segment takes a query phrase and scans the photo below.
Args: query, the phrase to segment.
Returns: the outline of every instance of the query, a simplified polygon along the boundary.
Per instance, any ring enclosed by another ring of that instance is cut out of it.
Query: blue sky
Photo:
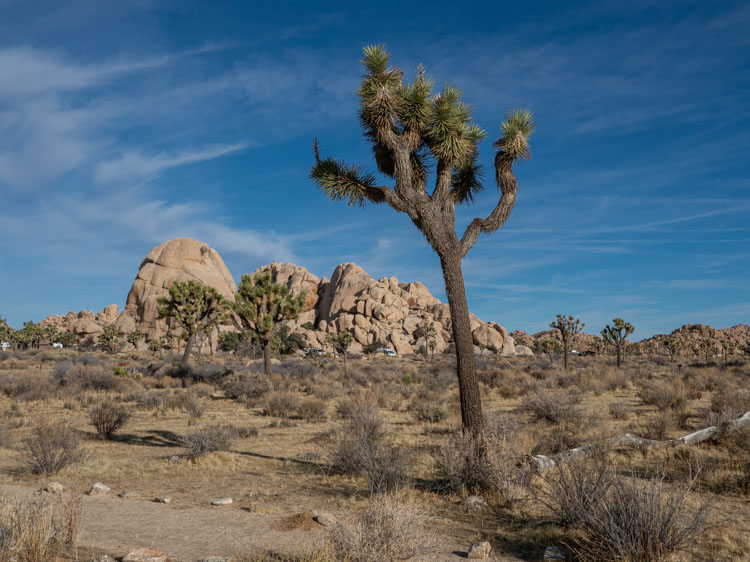
[[[358,125],[355,91],[362,71],[359,61],[362,45],[384,42],[409,77],[420,62],[440,86],[449,81],[463,89],[478,124],[490,133],[480,150],[489,185],[474,206],[460,209],[457,220],[460,231],[475,216],[486,216],[497,200],[490,173],[499,123],[508,107],[527,106],[537,116],[531,159],[517,167],[520,191],[512,217],[501,231],[480,239],[463,264],[470,306],[483,320],[496,320],[509,329],[540,330],[558,313],[577,315],[596,333],[616,315],[633,322],[637,339],[695,322],[721,327],[750,322],[750,5],[744,2],[439,3],[371,3],[127,1],[41,2],[0,0],[0,313],[15,326],[50,314],[123,303],[141,260],[152,247],[172,237],[190,235],[219,250],[236,279],[270,260],[292,261],[326,277],[339,262],[355,261],[375,277],[395,275],[402,281],[422,280],[435,295],[445,298],[438,260],[407,218],[384,206],[355,209],[329,202],[309,181],[312,137],[319,137],[323,153],[368,166],[371,161]]]

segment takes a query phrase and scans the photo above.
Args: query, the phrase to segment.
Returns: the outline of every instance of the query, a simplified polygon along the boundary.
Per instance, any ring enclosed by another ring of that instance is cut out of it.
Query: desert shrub
[[[283,418],[288,418],[295,414],[299,408],[301,402],[299,397],[295,394],[289,392],[279,391],[268,393],[265,400],[264,411],[265,415]]]
[[[405,560],[415,557],[428,555],[437,549],[437,537],[431,529],[426,515],[415,504],[403,502],[391,497],[375,497],[367,507],[351,521],[339,521],[333,527],[329,536],[336,560],[347,560],[351,562],[391,562],[395,560]]]
[[[614,419],[619,420],[623,420],[628,418],[631,412],[627,405],[621,402],[614,402],[609,404],[609,410],[610,416]]]
[[[675,552],[687,550],[706,529],[709,510],[707,503],[688,515],[685,510],[686,502],[692,483],[681,489],[663,486],[663,477],[657,477],[641,483],[636,477],[614,477],[607,494],[580,514],[575,526],[581,534],[568,545],[583,560],[623,560],[635,562],[670,559]]]
[[[712,412],[724,414],[728,418],[737,418],[750,410],[750,390],[731,388],[726,388],[712,395],[710,410]]]
[[[237,435],[236,430],[231,427],[215,425],[189,433],[181,439],[181,444],[186,450],[187,457],[191,459],[196,459],[209,453],[229,449]]]
[[[204,400],[200,399],[194,394],[191,391],[184,394],[185,398],[183,400],[182,408],[187,414],[191,422],[192,423],[203,416],[206,408],[206,404]]]
[[[630,378],[628,374],[621,370],[617,370],[606,374],[603,380],[604,386],[608,391],[614,391],[628,388],[630,384]]]
[[[260,398],[269,391],[269,384],[266,378],[258,373],[236,373],[225,378],[221,383],[221,387],[226,397],[237,400],[251,400]]]
[[[641,432],[643,436],[649,439],[659,440],[663,440],[667,439],[669,435],[677,426],[677,420],[673,412],[668,410],[658,412],[654,417],[642,423],[641,428]]]
[[[537,419],[546,421],[551,423],[558,424],[565,422],[576,422],[581,416],[578,406],[581,397],[574,393],[561,391],[550,392],[540,389],[536,393],[527,395],[524,399],[521,405],[522,409],[533,414]]]
[[[241,439],[247,439],[252,437],[256,437],[260,434],[257,428],[248,426],[244,426],[235,428],[235,432],[237,437]]]
[[[23,445],[21,461],[21,468],[23,472],[40,475],[49,475],[54,474],[66,467],[82,461],[87,457],[82,444],[82,438],[79,432],[71,426],[65,423],[59,424],[43,423],[32,428],[30,436],[23,440]]]
[[[327,405],[325,401],[316,399],[307,399],[301,403],[298,409],[298,413],[300,417],[309,422],[316,421],[321,421],[325,420],[327,409]]]
[[[99,438],[108,440],[112,438],[115,432],[123,427],[130,419],[132,414],[126,407],[116,404],[108,400],[104,400],[90,409],[88,413],[92,424],[95,428]]]
[[[81,511],[80,498],[72,496],[64,496],[54,502],[44,499],[36,499],[29,501],[14,500],[0,497],[0,560],[27,562],[48,562],[56,559],[60,555],[72,553],[80,527]]]
[[[485,440],[484,454],[478,453],[475,438],[468,434],[458,433],[452,436],[436,453],[434,457],[437,475],[452,492],[457,493],[471,492],[483,494],[495,503],[508,505],[522,497],[522,493],[532,474],[523,449],[513,438],[500,437],[488,431]]]
[[[347,419],[337,433],[332,454],[332,469],[336,472],[346,474],[362,474],[367,477],[372,494],[396,490],[410,484],[407,469],[409,458],[405,450],[391,445],[387,442],[384,423],[374,402],[361,400],[352,402]]]
[[[193,381],[199,383],[206,383],[208,382],[215,383],[219,381],[230,374],[226,367],[224,365],[216,363],[201,363],[190,366],[187,376]]]
[[[88,390],[122,390],[124,383],[124,379],[115,375],[111,369],[107,369],[101,362],[82,358],[73,362],[68,361],[56,364],[50,375],[51,380],[61,386],[69,388],[76,392],[80,392]]]
[[[5,376],[0,379],[0,391],[10,397],[22,402],[45,400],[51,398],[54,394],[56,389],[56,385],[50,381],[48,377],[36,374],[26,374],[19,376]]]
[[[641,399],[645,404],[654,406],[661,410],[665,410],[669,408],[680,408],[684,403],[686,398],[681,389],[671,383],[664,381],[655,381],[648,384],[641,389],[638,394]]]
[[[133,396],[137,407],[141,409],[148,410],[164,407],[170,395],[169,390],[161,389],[155,389],[150,391]]]
[[[448,412],[442,404],[426,399],[415,399],[409,406],[409,410],[413,417],[418,421],[429,423],[438,423],[448,419]]]

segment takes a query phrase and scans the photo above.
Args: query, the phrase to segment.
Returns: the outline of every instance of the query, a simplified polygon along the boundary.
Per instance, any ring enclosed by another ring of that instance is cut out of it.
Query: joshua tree
[[[670,354],[672,364],[674,361],[675,355],[677,355],[684,345],[683,341],[673,337],[668,337],[661,341],[664,346]]]
[[[346,354],[348,348],[353,341],[353,337],[350,331],[340,331],[338,334],[328,334],[326,338],[326,342],[332,345],[335,351],[342,356],[344,364],[346,364]]]
[[[122,332],[120,331],[119,327],[114,324],[104,325],[102,332],[98,335],[98,342],[103,348],[116,355],[120,350]]]
[[[234,304],[232,306],[244,329],[248,329],[255,333],[262,342],[264,351],[264,366],[266,375],[271,376],[271,345],[273,338],[273,334],[277,324],[285,320],[296,319],[305,304],[305,292],[296,296],[292,294],[286,285],[277,284],[272,282],[270,273],[251,275],[243,275]]]
[[[76,338],[73,332],[65,331],[57,335],[57,342],[61,344],[66,348],[72,347],[75,343]]]
[[[419,340],[419,338],[425,339],[424,340],[425,357],[427,355],[427,351],[429,347],[431,342],[433,342],[436,335],[436,331],[434,325],[428,322],[424,322],[417,327],[415,334]]]
[[[620,318],[614,318],[612,327],[608,323],[601,332],[602,338],[608,343],[615,347],[617,359],[616,362],[617,367],[620,368],[622,363],[622,358],[627,336],[634,331],[634,327],[629,323]]]
[[[547,353],[551,364],[553,361],[553,352],[557,352],[562,351],[559,342],[555,339],[545,339],[543,340],[537,340],[534,345],[536,353]]]
[[[330,199],[360,206],[366,203],[386,203],[396,211],[406,213],[440,258],[450,310],[457,365],[463,429],[479,437],[483,431],[483,414],[473,351],[473,342],[461,263],[480,235],[494,232],[506,222],[515,203],[518,187],[512,168],[515,162],[530,157],[528,139],[534,128],[532,114],[524,109],[510,110],[500,127],[501,136],[494,146],[498,149],[494,161],[496,181],[501,194],[493,211],[485,218],[474,218],[460,238],[455,226],[455,206],[470,203],[482,189],[480,167],[477,162],[479,143],[487,134],[472,121],[470,106],[461,100],[462,93],[454,87],[446,86],[442,92],[432,95],[433,84],[420,65],[414,83],[404,84],[402,71],[398,67],[388,68],[389,56],[383,45],[364,47],[363,64],[366,70],[358,92],[360,103],[360,119],[365,136],[370,143],[378,170],[393,181],[393,186],[380,185],[375,176],[332,158],[320,158],[317,139],[314,143],[315,164],[310,176]],[[431,171],[434,178],[434,187],[427,189]]]
[[[731,340],[725,339],[720,340],[725,366],[728,362],[729,356],[732,355],[735,348],[735,344]]]
[[[129,333],[128,333],[126,338],[128,342],[132,344],[136,349],[138,346],[138,342],[144,339],[145,335],[137,329]]]
[[[701,341],[699,348],[704,355],[705,363],[708,366],[710,357],[716,352],[716,346],[713,340],[706,338]]]
[[[560,335],[563,344],[564,358],[564,367],[567,372],[568,366],[568,353],[569,345],[577,334],[583,329],[584,325],[580,320],[570,316],[566,317],[558,314],[555,321],[550,323],[550,327],[558,331]]]
[[[10,343],[9,340],[11,339],[12,331],[13,331],[7,323],[5,319],[0,315],[0,342],[6,342]]]
[[[169,288],[169,296],[159,298],[159,318],[172,318],[175,326],[181,329],[182,337],[187,340],[181,361],[181,367],[187,367],[195,340],[199,332],[213,326],[227,323],[229,318],[227,301],[215,288],[206,286],[195,280],[185,282],[175,281]]]

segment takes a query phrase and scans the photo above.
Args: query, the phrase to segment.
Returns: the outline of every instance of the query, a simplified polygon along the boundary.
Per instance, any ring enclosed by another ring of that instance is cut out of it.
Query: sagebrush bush
[[[610,416],[614,419],[619,420],[623,420],[628,418],[630,414],[630,410],[627,405],[621,402],[613,402],[609,404],[609,410]]]
[[[427,556],[436,550],[438,541],[425,513],[414,504],[404,502],[388,496],[373,498],[368,506],[351,521],[339,520],[332,528],[328,539],[333,549],[336,560],[346,560],[350,562],[391,562],[395,560],[406,560],[419,556]]]
[[[580,419],[581,415],[578,405],[580,401],[580,396],[574,393],[565,391],[559,391],[549,392],[540,388],[536,393],[527,395],[524,399],[521,405],[522,409],[533,414],[537,419],[556,424],[567,422],[575,423]]]
[[[649,383],[640,390],[638,394],[641,399],[645,404],[654,406],[661,410],[665,410],[669,408],[679,408],[684,405],[686,398],[682,388],[672,383],[664,381],[655,381]]]
[[[448,418],[448,412],[442,404],[425,399],[418,399],[413,401],[409,406],[409,410],[414,418],[418,421],[429,423],[438,423],[444,421]]]
[[[297,395],[290,392],[276,391],[268,394],[265,399],[264,412],[266,415],[284,418],[288,418],[294,415],[299,408],[301,403],[300,399]]]
[[[308,399],[303,401],[298,408],[298,415],[307,422],[320,421],[324,421],[326,418],[327,406],[326,401],[315,399]]]
[[[262,375],[258,373],[236,373],[226,377],[221,383],[221,387],[226,397],[237,400],[253,400],[261,398],[269,391],[270,385],[267,379]]]
[[[215,425],[189,433],[181,439],[181,444],[186,450],[187,457],[191,459],[196,459],[212,452],[230,449],[237,435],[235,428],[219,425]]]
[[[132,415],[128,408],[105,399],[105,400],[91,408],[88,413],[91,423],[95,428],[100,439],[110,440],[114,435],[114,433],[123,427],[130,419]]]
[[[22,471],[39,475],[49,475],[54,474],[66,467],[83,461],[87,456],[83,447],[81,433],[68,424],[64,423],[42,423],[32,428],[30,436],[23,440],[23,445],[21,461]]]

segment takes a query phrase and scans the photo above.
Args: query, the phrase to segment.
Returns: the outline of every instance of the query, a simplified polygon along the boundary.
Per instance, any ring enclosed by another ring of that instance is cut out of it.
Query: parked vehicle
[[[63,344],[58,342],[57,343],[53,343],[52,346],[55,349],[63,349]]]
[[[2,349],[4,351],[8,350],[11,348],[11,344],[8,342],[0,342],[0,349]]]
[[[325,351],[321,348],[312,348],[308,350],[308,355],[312,357],[319,356],[323,356],[325,355]]]
[[[378,353],[382,353],[386,356],[391,357],[396,357],[396,352],[389,348],[379,348],[375,351]]]

